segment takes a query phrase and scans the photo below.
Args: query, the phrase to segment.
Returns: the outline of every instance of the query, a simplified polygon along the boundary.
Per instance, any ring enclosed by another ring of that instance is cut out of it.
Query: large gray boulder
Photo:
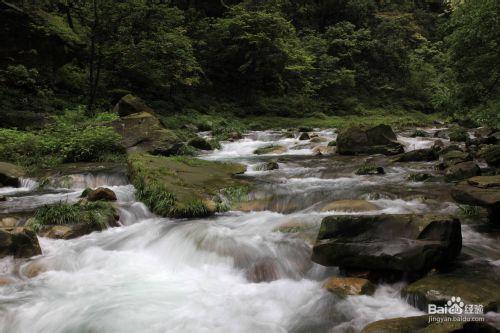
[[[132,114],[145,112],[153,114],[155,112],[150,107],[146,105],[144,101],[138,97],[131,94],[129,94],[122,97],[117,104],[113,107],[113,112],[117,114],[121,117],[128,116]]]
[[[422,273],[436,267],[445,266],[449,263],[460,253],[462,242],[460,222],[453,217],[433,214],[417,215],[400,215],[331,216],[323,219],[313,250],[312,260],[324,266],[339,266],[346,269],[376,271],[393,271]]]
[[[398,142],[395,134],[389,125],[379,125],[377,126],[368,127],[362,126],[353,126],[343,129],[339,134],[337,138],[337,153],[344,155],[375,154],[396,155],[404,152],[403,146]]]
[[[485,207],[488,211],[489,218],[490,222],[500,224],[500,175],[494,176],[479,176],[473,177],[456,185],[454,189],[452,189],[451,195],[454,200],[462,204]]]

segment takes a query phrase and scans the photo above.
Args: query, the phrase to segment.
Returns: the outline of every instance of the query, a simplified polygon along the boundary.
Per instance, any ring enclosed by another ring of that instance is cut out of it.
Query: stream
[[[109,187],[117,194],[121,226],[70,240],[38,238],[44,255],[28,259],[0,258],[0,277],[14,282],[0,286],[0,332],[12,333],[23,332],[77,333],[124,332],[358,332],[370,322],[390,318],[420,315],[424,313],[408,304],[399,294],[405,283],[379,285],[372,296],[349,296],[342,300],[321,287],[325,279],[338,274],[338,269],[321,266],[310,261],[311,248],[323,217],[334,214],[364,214],[368,213],[322,212],[322,207],[338,199],[366,199],[380,209],[369,214],[456,213],[458,208],[449,195],[449,186],[429,162],[390,163],[390,158],[382,156],[314,156],[310,141],[288,138],[280,131],[247,132],[242,140],[222,143],[222,149],[200,155],[203,159],[238,162],[248,165],[244,176],[254,183],[248,207],[203,219],[169,219],[156,216],[134,198],[134,188],[123,175],[102,173],[73,175],[71,179],[37,192],[37,182],[24,180],[21,188],[0,188],[0,194],[9,195],[9,201],[0,202],[0,213],[6,214],[35,209],[41,205],[63,201],[76,202],[85,187]],[[463,224],[463,253],[500,265],[500,244],[498,236],[477,232],[473,225]],[[400,132],[398,139],[407,150],[431,147],[435,138],[412,138]],[[385,175],[355,175],[354,171],[368,161],[384,167]],[[286,146],[289,150],[281,154],[255,155],[252,151],[271,143]],[[423,171],[437,176],[428,182],[407,181],[408,174]],[[257,164],[277,160],[280,169],[268,171],[257,171]],[[327,139],[323,145],[337,137],[334,129],[317,132]]]

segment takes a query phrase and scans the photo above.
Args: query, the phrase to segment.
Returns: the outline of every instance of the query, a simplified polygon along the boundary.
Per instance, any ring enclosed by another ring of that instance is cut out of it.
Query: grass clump
[[[138,181],[133,184],[136,188],[136,194],[137,198],[141,201],[154,213],[163,216],[170,216],[174,208],[176,201],[175,195],[167,190],[164,185],[154,182],[147,184],[143,181]]]
[[[475,217],[479,215],[480,213],[480,209],[478,206],[474,206],[468,205],[463,204],[458,206],[460,215],[468,217]]]
[[[79,203],[71,204],[62,202],[51,205],[45,205],[37,209],[35,213],[34,218],[30,220],[27,226],[37,232],[47,226],[56,225],[71,225],[83,223],[88,224],[98,229],[105,229],[111,218],[113,218],[115,211],[113,207],[110,203],[102,201],[95,201],[97,202]]]

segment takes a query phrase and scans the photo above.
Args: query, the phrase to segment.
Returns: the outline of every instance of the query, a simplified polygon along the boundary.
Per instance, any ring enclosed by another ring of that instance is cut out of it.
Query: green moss
[[[272,153],[277,149],[283,148],[281,146],[273,144],[271,144],[257,149],[252,153],[259,155]]]
[[[55,15],[39,9],[36,13],[36,18],[38,22],[36,28],[42,31],[48,35],[55,35],[65,42],[71,45],[83,45],[83,43],[80,35],[70,28],[66,21],[64,17]]]
[[[223,190],[242,185],[242,181],[232,177],[245,171],[245,167],[239,164],[214,162],[183,156],[166,157],[137,153],[132,153],[128,157],[131,177],[134,185],[137,189],[137,198],[142,201],[156,214],[171,217],[197,217],[208,216],[220,210],[215,200]]]

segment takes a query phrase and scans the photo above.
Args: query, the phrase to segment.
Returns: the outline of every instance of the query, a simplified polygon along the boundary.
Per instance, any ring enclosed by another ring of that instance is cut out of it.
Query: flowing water
[[[250,132],[242,140],[224,143],[220,149],[201,157],[212,160],[235,161],[248,165],[248,171],[242,177],[251,178],[256,185],[250,194],[252,206],[244,211],[233,211],[205,219],[193,220],[179,220],[156,217],[134,198],[134,189],[123,176],[103,173],[74,175],[63,180],[55,178],[48,189],[36,193],[36,183],[27,182],[19,189],[0,189],[0,194],[9,193],[8,201],[0,203],[0,213],[31,211],[43,204],[65,201],[74,202],[85,187],[107,186],[117,193],[121,226],[70,240],[39,239],[44,254],[26,261],[8,257],[0,260],[0,277],[13,282],[0,286],[0,332],[48,332],[52,333],[129,332],[358,332],[368,323],[381,319],[423,314],[400,297],[400,291],[404,284],[380,285],[373,296],[353,296],[340,299],[322,289],[324,279],[338,273],[336,269],[319,266],[310,261],[311,247],[323,216],[346,212],[320,212],[325,204],[340,199],[363,198],[377,205],[381,209],[371,214],[392,213],[455,212],[457,208],[450,200],[446,184],[438,177],[433,182],[417,183],[405,181],[409,173],[421,171],[435,173],[433,165],[428,163],[389,164],[384,157],[314,157],[310,142],[285,137],[283,132]],[[498,264],[500,247],[494,236],[480,234],[468,225],[464,227],[464,247],[472,254]],[[384,165],[387,174],[379,176],[356,176],[353,171],[368,160]],[[282,154],[254,155],[252,151],[270,143],[285,145],[289,150]],[[408,150],[432,146],[433,139],[400,137]],[[278,161],[280,169],[271,171],[256,171],[256,165],[265,161]],[[321,131],[320,135],[330,140],[336,139],[335,131]],[[299,232],[286,232],[287,228],[298,228]]]

